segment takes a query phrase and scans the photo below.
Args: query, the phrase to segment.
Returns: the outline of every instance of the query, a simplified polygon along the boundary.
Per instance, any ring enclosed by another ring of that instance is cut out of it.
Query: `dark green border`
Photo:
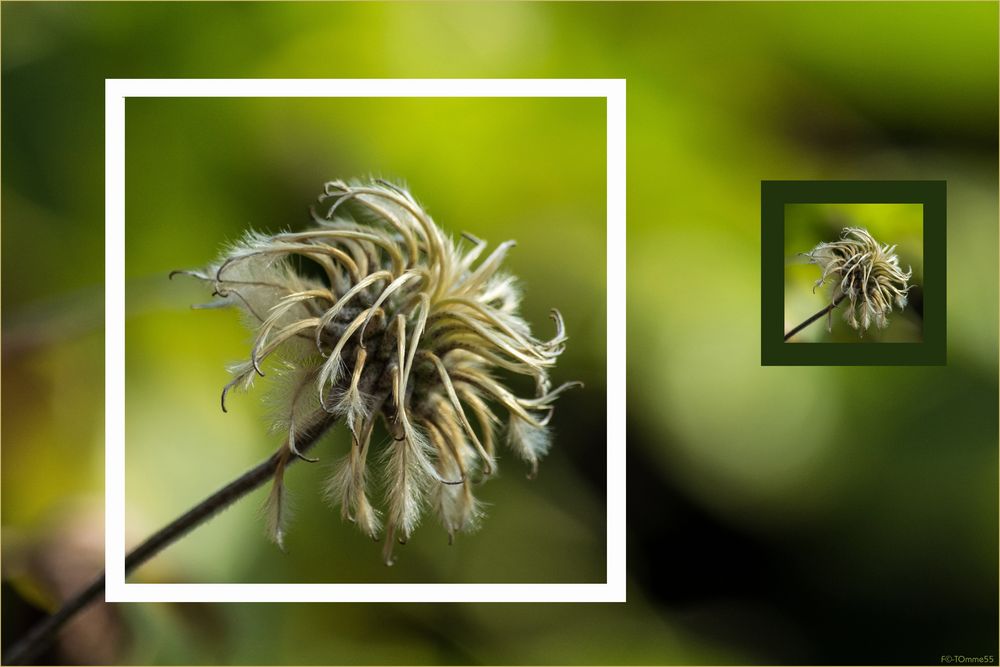
[[[945,365],[946,356],[946,181],[761,181],[761,269],[762,289],[761,312],[761,365],[778,365]],[[786,344],[784,340],[784,205],[799,203],[923,203],[924,273],[923,343],[830,343]]]

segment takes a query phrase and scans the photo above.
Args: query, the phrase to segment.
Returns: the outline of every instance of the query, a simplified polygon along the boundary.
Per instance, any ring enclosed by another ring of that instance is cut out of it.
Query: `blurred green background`
[[[784,222],[785,274],[784,289],[784,327],[787,332],[830,304],[835,283],[831,278],[822,286],[815,286],[823,270],[803,256],[821,243],[830,243],[840,239],[845,228],[858,227],[865,229],[882,245],[896,246],[894,251],[904,272],[912,269],[907,307],[901,312],[895,304],[889,318],[889,327],[881,330],[874,326],[861,332],[850,327],[844,318],[848,302],[841,304],[833,313],[831,331],[827,331],[827,317],[822,318],[794,336],[790,342],[921,342],[923,338],[922,303],[923,265],[923,207],[919,204],[786,204]]]
[[[2,495],[3,643],[100,569],[103,556],[103,80],[107,77],[611,77],[628,79],[628,290],[628,324],[628,603],[611,605],[99,605],[70,628],[45,662],[138,664],[649,663],[939,663],[941,654],[986,655],[997,651],[997,116],[997,6],[991,3],[263,4],[4,3],[2,7],[3,311]],[[129,407],[129,539],[134,541],[276,444],[263,430],[256,395],[236,398],[229,416],[215,409],[225,361],[239,358],[247,339],[229,312],[189,312],[202,293],[190,283],[163,283],[164,271],[209,261],[220,243],[244,228],[298,225],[323,179],[371,171],[406,180],[443,226],[519,241],[510,266],[526,280],[528,318],[546,332],[545,310],[554,304],[575,317],[560,379],[586,376],[588,389],[560,400],[557,446],[533,483],[511,459],[483,490],[494,504],[482,532],[446,549],[440,528],[424,525],[391,571],[379,566],[375,550],[315,499],[323,465],[293,469],[290,482],[300,509],[286,557],[264,542],[252,498],[137,571],[142,580],[335,580],[343,576],[512,581],[595,580],[603,564],[604,457],[600,340],[602,266],[581,259],[603,255],[601,183],[592,129],[601,123],[601,109],[584,101],[549,102],[316,105],[140,100],[129,103],[129,139],[143,146],[129,172],[129,285]],[[760,367],[760,181],[767,179],[943,179],[948,181],[948,365],[937,367]]]

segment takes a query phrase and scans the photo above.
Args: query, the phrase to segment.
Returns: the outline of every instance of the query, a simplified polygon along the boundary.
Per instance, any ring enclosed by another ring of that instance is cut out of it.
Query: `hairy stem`
[[[840,294],[833,302],[823,309],[811,316],[803,322],[795,327],[784,335],[784,341],[788,341],[793,336],[837,307],[845,298],[847,294]]]
[[[283,453],[279,450],[267,459],[224,486],[148,538],[127,555],[125,561],[126,576],[133,570],[182,537],[272,478]],[[7,650],[3,657],[3,664],[13,665],[28,663],[47,647],[61,628],[98,597],[105,589],[105,574],[102,570],[97,578],[78,594],[69,600],[56,612],[37,624]],[[336,419],[331,416],[295,434],[298,451],[304,452],[311,448],[334,423]],[[294,457],[289,460],[289,464],[295,461]]]

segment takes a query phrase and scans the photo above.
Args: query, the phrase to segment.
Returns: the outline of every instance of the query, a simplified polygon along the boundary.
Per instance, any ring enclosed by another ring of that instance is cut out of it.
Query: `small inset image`
[[[914,203],[795,203],[785,205],[784,236],[784,342],[789,343],[921,343],[923,336],[923,205]]]
[[[761,365],[938,365],[946,363],[947,295],[946,183],[942,181],[761,181]]]

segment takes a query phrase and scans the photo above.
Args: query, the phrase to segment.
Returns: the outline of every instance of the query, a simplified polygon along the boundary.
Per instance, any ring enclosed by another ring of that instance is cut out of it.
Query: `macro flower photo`
[[[229,583],[592,583],[606,580],[604,494],[585,480],[605,476],[604,116],[601,99],[164,99],[127,101],[127,263],[126,346],[126,525],[133,544],[264,459],[245,495],[134,573],[134,581]],[[214,182],[234,169],[241,177],[209,196],[186,171],[191,164]],[[145,205],[164,181],[178,183],[168,211]],[[516,119],[521,139],[510,143],[497,117]],[[553,133],[556,119],[576,114],[579,122]],[[160,231],[168,219],[175,232],[167,240]]]
[[[922,207],[917,204],[787,204],[785,208],[785,342],[922,342],[922,308]]]
[[[1000,258],[997,76],[1000,6],[995,2],[716,2],[44,2],[0,2],[2,113],[2,446],[0,524],[3,665],[995,665],[998,642],[998,454]]]

